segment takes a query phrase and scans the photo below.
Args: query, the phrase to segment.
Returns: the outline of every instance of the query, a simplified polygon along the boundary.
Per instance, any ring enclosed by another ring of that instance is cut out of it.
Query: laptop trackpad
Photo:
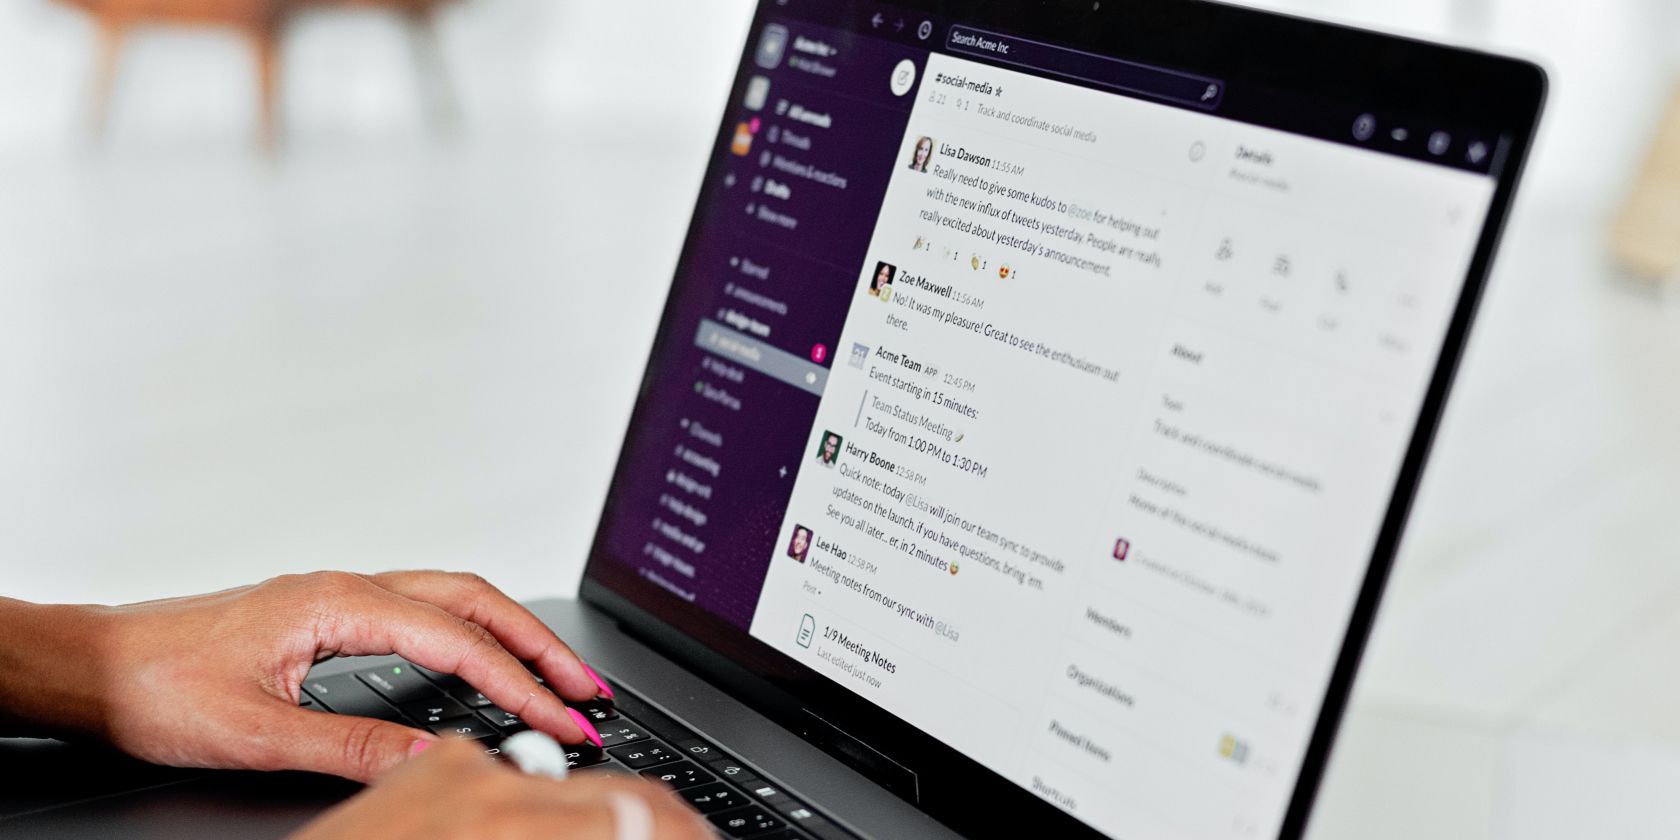
[[[43,838],[118,835],[134,838],[282,837],[361,787],[340,779],[297,773],[260,773],[183,770],[150,765],[95,747],[26,739],[0,739],[0,776],[8,780],[0,794],[0,833]]]

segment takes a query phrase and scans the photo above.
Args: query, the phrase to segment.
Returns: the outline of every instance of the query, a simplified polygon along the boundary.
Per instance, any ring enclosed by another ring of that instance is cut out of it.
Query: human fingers
[[[708,840],[715,836],[707,822],[664,787],[644,780],[606,777],[574,777],[562,782],[524,775],[507,790],[508,799],[498,804],[497,811],[509,820],[505,826],[512,837],[542,837],[564,825],[567,837],[587,840]]]
[[[329,774],[363,782],[370,781],[438,742],[438,736],[402,725],[366,717],[339,715],[305,710],[277,701],[269,709],[251,709],[249,730],[252,737],[248,743],[230,745],[232,755],[241,758],[244,767],[262,770],[292,769]]]
[[[322,613],[316,645],[325,651],[353,655],[373,655],[395,653],[426,668],[456,674],[469,681],[499,707],[520,717],[530,726],[553,735],[568,743],[601,743],[598,733],[582,714],[567,708],[556,695],[548,690],[483,626],[454,616],[433,605],[397,595],[357,575],[331,573],[316,584],[314,609]]]
[[[482,831],[474,832],[473,827],[483,828],[488,803],[479,792],[499,787],[499,781],[514,775],[483,755],[471,742],[445,738],[436,741],[428,747],[411,749],[411,757],[381,773],[370,787],[343,801],[295,833],[290,840],[382,840],[386,838],[424,837],[442,840],[455,836],[484,836]]]
[[[445,739],[416,757],[387,772],[370,788],[333,809],[302,830],[293,840],[380,840],[399,837],[425,837],[441,840],[460,838],[550,838],[562,835],[570,840],[709,840],[714,836],[702,818],[660,786],[638,779],[595,777],[556,781],[542,777],[522,775],[488,761],[469,745]]]
[[[554,691],[566,699],[581,702],[600,696],[613,697],[612,689],[562,640],[528,609],[476,574],[432,571],[402,571],[368,576],[370,581],[398,595],[432,604],[457,617],[484,627],[510,652],[521,660],[533,663]]]

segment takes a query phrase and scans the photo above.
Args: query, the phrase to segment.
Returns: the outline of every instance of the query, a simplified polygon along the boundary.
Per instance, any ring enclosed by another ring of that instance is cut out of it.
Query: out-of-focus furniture
[[[270,148],[278,137],[277,102],[281,38],[292,15],[305,8],[329,6],[383,8],[399,13],[408,19],[416,50],[423,60],[440,65],[435,26],[436,11],[448,0],[60,0],[89,12],[99,29],[99,46],[92,104],[92,128],[102,134],[107,123],[122,44],[128,33],[138,27],[152,25],[205,25],[232,28],[242,33],[252,45],[257,69],[262,143]],[[433,115],[440,120],[453,113],[453,101],[432,102]],[[433,98],[448,101],[447,86],[440,83],[433,88]],[[440,81],[443,76],[440,66],[433,73]]]
[[[1680,276],[1680,85],[1677,85],[1649,154],[1612,233],[1612,249],[1623,267],[1641,276],[1656,279]]]

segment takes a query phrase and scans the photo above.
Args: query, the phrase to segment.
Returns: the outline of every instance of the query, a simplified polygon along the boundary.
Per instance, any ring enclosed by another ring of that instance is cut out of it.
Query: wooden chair
[[[1656,136],[1631,192],[1612,229],[1611,242],[1613,253],[1624,268],[1634,275],[1655,280],[1680,279],[1680,83],[1677,83]]]
[[[436,122],[443,123],[454,119],[455,107],[444,79],[436,38],[435,13],[447,0],[60,0],[85,10],[93,17],[100,33],[90,126],[96,135],[103,135],[107,124],[123,40],[136,27],[151,25],[188,25],[230,27],[242,33],[250,42],[256,62],[260,108],[260,139],[265,148],[272,148],[278,138],[277,109],[280,40],[291,17],[303,8],[329,6],[387,8],[407,18],[416,51],[435,68],[430,110]]]

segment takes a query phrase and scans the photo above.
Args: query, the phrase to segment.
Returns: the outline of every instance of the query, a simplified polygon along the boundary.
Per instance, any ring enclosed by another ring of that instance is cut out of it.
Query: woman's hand
[[[17,644],[0,645],[0,728],[15,734],[93,735],[141,759],[179,766],[314,771],[367,781],[406,759],[417,742],[434,742],[436,736],[400,724],[298,709],[300,683],[314,663],[333,656],[395,653],[426,668],[460,675],[502,708],[567,744],[599,738],[587,721],[560,700],[585,701],[611,691],[570,649],[531,613],[476,575],[404,571],[370,576],[326,572],[276,578],[257,585],[207,595],[110,608],[38,606],[0,599],[0,633]],[[541,686],[520,661],[531,662],[553,690]]]
[[[472,838],[567,838],[571,840],[704,840],[714,836],[705,822],[662,786],[640,780],[597,776],[556,781],[544,777],[524,775],[489,759],[467,744],[448,739],[382,776],[375,785],[339,805],[294,835],[292,840],[375,840],[417,837],[445,840]]]

